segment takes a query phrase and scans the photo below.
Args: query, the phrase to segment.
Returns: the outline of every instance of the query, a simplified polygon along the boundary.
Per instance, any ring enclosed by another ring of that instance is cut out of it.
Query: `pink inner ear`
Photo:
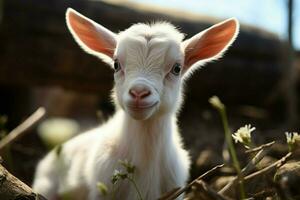
[[[110,57],[113,57],[115,46],[115,42],[111,35],[106,31],[108,30],[99,30],[96,28],[101,28],[106,29],[103,27],[97,27],[97,25],[91,21],[82,16],[79,15],[73,11],[72,11],[68,13],[68,16],[69,24],[75,35],[79,38],[82,43],[90,49],[97,52],[102,53]]]
[[[231,42],[237,31],[237,24],[235,20],[230,20],[223,23],[214,26],[203,32],[198,34],[189,40],[187,45],[185,48],[185,65],[190,66],[198,61],[212,58],[223,52]]]

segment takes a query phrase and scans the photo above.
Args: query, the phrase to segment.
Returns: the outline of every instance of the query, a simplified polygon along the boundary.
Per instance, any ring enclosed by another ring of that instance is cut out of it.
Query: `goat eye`
[[[115,72],[118,72],[121,68],[121,66],[118,60],[115,60],[114,63],[114,68]]]
[[[175,63],[172,68],[172,71],[171,72],[175,75],[179,75],[181,70],[181,65],[179,63]]]

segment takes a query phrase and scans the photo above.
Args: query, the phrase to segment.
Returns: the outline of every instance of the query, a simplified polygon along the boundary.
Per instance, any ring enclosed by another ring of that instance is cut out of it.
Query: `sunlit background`
[[[288,1],[284,0],[242,0],[244,1],[236,0],[191,0],[187,1],[175,0],[164,1],[160,0],[131,0],[139,3],[145,3],[149,5],[153,5],[180,10],[197,13],[203,15],[212,16],[220,18],[226,18],[235,17],[245,24],[253,25],[272,32],[278,34],[279,37],[283,39],[287,39],[288,15]],[[296,37],[300,35],[300,0],[294,0],[294,12],[293,19],[294,17],[293,26],[294,26],[293,35],[295,39],[293,44],[296,49],[300,50],[300,37]]]

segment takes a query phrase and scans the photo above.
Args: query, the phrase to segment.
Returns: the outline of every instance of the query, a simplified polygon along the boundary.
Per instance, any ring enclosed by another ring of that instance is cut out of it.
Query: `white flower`
[[[286,133],[287,143],[294,143],[298,140],[300,139],[300,135],[296,132],[286,132],[285,135]]]
[[[121,171],[117,169],[115,169],[113,173],[113,176],[117,176],[122,173],[121,172]]]
[[[214,107],[218,109],[224,109],[225,106],[224,105],[217,96],[214,96],[209,99],[209,103]]]
[[[232,135],[232,136],[236,143],[239,142],[243,144],[246,148],[250,148],[252,142],[251,139],[251,132],[252,132],[256,129],[255,127],[251,127],[250,123],[249,125],[245,125],[245,126],[240,128],[233,134]]]
[[[286,137],[288,146],[290,151],[292,151],[296,146],[300,144],[300,135],[296,132],[287,132],[285,133]]]

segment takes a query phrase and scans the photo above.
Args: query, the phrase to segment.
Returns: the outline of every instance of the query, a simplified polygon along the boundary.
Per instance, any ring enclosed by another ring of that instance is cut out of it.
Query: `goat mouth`
[[[131,104],[128,104],[128,107],[132,110],[143,110],[155,107],[158,103],[159,102],[155,102],[151,104],[133,104],[135,103]]]

